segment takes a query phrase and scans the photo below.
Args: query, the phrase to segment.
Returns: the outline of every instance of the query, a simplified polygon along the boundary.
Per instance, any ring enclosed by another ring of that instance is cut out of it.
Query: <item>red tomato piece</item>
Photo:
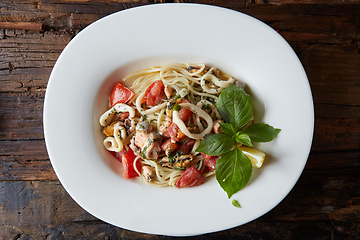
[[[214,171],[215,169],[216,163],[219,157],[220,156],[213,156],[207,155],[203,153],[201,153],[202,156],[205,160],[205,165],[208,167],[210,171]]]
[[[130,117],[128,116],[130,115],[129,112],[121,112],[119,115],[120,118],[124,120]]]
[[[171,138],[173,142],[177,142],[186,136],[179,128],[174,122],[171,122],[170,126],[166,129],[166,132],[164,132],[164,136],[166,137],[170,137]]]
[[[185,108],[181,108],[179,111],[179,116],[182,121],[186,121],[187,120],[191,117],[192,113],[192,111],[188,109]]]
[[[112,108],[114,106],[118,103],[125,103],[129,101],[134,95],[134,93],[129,89],[119,82],[116,82],[115,86],[114,87],[110,96],[110,102]]]
[[[192,113],[192,111],[188,109],[184,108],[181,108],[179,111],[179,116],[182,121],[186,121],[187,120],[191,117]],[[183,102],[184,103],[189,103],[189,101],[185,99]]]
[[[193,166],[185,171],[181,176],[177,182],[176,185],[176,187],[181,188],[192,187],[200,185],[204,183],[205,183],[205,178],[198,169],[197,169]]]
[[[127,179],[131,178],[139,176],[138,175],[136,171],[135,172],[134,164],[133,164],[136,157],[136,156],[133,151],[129,148],[128,150],[124,150],[119,153],[120,156],[121,154],[121,158],[123,169],[123,176]],[[136,163],[136,168],[140,173],[141,169],[141,164],[138,160]]]
[[[211,156],[209,159],[205,160],[205,164],[209,169],[210,171],[214,171],[215,169],[216,164],[219,157],[220,156]]]
[[[205,159],[206,160],[210,158],[211,157],[213,156],[209,155],[206,155],[208,154],[201,153],[201,154],[204,160]]]
[[[142,103],[145,103],[150,106],[154,106],[158,104],[159,104],[160,101],[164,94],[164,85],[162,81],[160,80],[156,80],[147,88],[144,96],[142,100]]]
[[[178,151],[183,153],[184,154],[188,154],[191,150],[195,142],[195,140],[193,139],[189,139],[183,143],[179,145],[178,150]]]
[[[178,144],[173,142],[172,142],[170,138],[169,138],[165,140],[161,143],[161,144],[160,148],[168,155],[167,153],[171,153],[172,152],[178,148]]]

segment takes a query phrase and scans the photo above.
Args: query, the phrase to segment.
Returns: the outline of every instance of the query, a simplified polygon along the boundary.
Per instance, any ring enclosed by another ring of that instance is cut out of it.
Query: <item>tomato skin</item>
[[[162,81],[160,80],[156,80],[147,88],[144,96],[141,103],[145,103],[150,106],[155,106],[155,105],[159,104],[160,101],[164,94],[164,87],[165,87]]]
[[[160,148],[166,153],[170,153],[177,149],[178,148],[178,144],[173,142],[172,142],[170,138],[169,138],[165,140],[161,143],[161,144]]]
[[[125,120],[125,119],[129,118],[129,114],[130,116],[129,112],[120,112],[122,113],[118,113],[114,115],[113,121]]]
[[[183,153],[184,154],[189,154],[195,142],[195,140],[193,139],[188,139],[188,140],[180,144],[178,148],[178,151]]]
[[[188,109],[185,108],[181,108],[179,111],[179,117],[182,121],[186,121],[187,120],[191,117],[192,113],[192,111]]]
[[[118,103],[125,103],[129,101],[134,95],[134,93],[129,89],[119,82],[116,82],[115,86],[114,87],[110,96],[110,103],[111,107],[115,106]]]
[[[205,165],[208,167],[210,171],[214,171],[215,169],[216,164],[219,157],[220,156],[212,156],[201,153],[202,156],[205,160]]]
[[[123,174],[123,176],[127,179],[135,177],[139,176],[138,175],[134,168],[134,164],[133,164],[136,157],[136,156],[132,150],[132,149],[128,148],[130,149],[123,151],[124,152],[122,156]],[[136,167],[139,172],[141,171],[141,165],[140,161],[137,161],[136,163]]]
[[[219,157],[220,156],[212,156],[212,157],[206,160],[205,159],[205,164],[209,169],[210,171],[214,171],[215,169],[216,164]]]
[[[201,153],[201,154],[203,158],[203,159],[207,160],[213,156],[209,155],[206,155],[208,154]]]
[[[193,187],[198,186],[204,183],[205,183],[205,178],[198,169],[197,169],[193,166],[185,171],[181,176],[177,182],[176,185],[176,187],[181,188]]]
[[[188,109],[184,108],[181,108],[179,111],[179,117],[182,121],[186,121],[187,120],[191,117],[192,113],[192,111]],[[182,103],[190,103],[186,98]]]
[[[171,138],[173,142],[177,142],[186,136],[174,122],[171,122],[170,126],[168,127],[164,133],[165,138],[166,137],[170,137]]]
[[[128,150],[124,150],[120,152],[116,152],[110,151],[111,154],[115,157],[121,162],[122,162],[123,174],[123,176],[127,179],[135,177],[139,176],[138,175],[134,168],[133,164],[136,157],[136,156],[132,150],[132,149],[129,148]],[[139,172],[141,171],[141,164],[138,160],[136,163],[136,167]]]

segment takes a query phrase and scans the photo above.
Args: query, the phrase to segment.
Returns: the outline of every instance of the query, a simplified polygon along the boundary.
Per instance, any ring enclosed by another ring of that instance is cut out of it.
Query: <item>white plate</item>
[[[302,65],[291,48],[278,33],[260,21],[239,12],[205,5],[187,4],[159,4],[134,8],[116,13],[97,21],[84,29],[67,45],[53,68],[47,88],[44,106],[44,129],[47,148],[54,169],[63,186],[75,201],[88,212],[100,219],[113,225],[138,232],[178,236],[195,235],[223,230],[244,224],[261,216],[273,208],[289,193],[301,174],[306,163],[312,140],[314,121],[313,105],[310,87]],[[110,160],[101,143],[103,139],[98,122],[99,116],[105,111],[107,99],[114,79],[106,78],[117,69],[117,73],[122,76],[138,69],[171,62],[203,62],[218,68],[245,82],[254,102],[257,121],[267,123],[282,130],[274,142],[257,146],[268,154],[262,169],[255,169],[248,185],[233,196],[243,208],[235,208],[214,178],[200,186],[188,189],[158,188],[144,185],[135,180],[126,180],[115,170],[119,164]]]

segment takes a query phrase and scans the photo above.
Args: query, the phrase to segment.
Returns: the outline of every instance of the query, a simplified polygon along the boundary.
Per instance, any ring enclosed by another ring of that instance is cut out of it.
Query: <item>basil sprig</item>
[[[230,85],[221,92],[216,104],[218,111],[225,122],[219,123],[224,133],[218,134],[208,134],[200,142],[199,146],[195,151],[214,156],[220,156],[215,167],[216,178],[221,187],[225,190],[229,198],[235,193],[242,189],[249,181],[252,174],[252,164],[249,158],[240,150],[236,147],[238,143],[251,147],[253,142],[268,142],[273,140],[280,131],[267,124],[259,123],[248,125],[253,115],[253,104],[250,96],[241,88],[234,85]]]

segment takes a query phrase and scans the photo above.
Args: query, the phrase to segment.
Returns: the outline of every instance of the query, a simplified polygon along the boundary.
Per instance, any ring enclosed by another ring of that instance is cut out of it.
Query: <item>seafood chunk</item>
[[[154,172],[150,166],[143,166],[142,169],[142,174],[148,182],[151,182],[153,180],[154,176]]]
[[[146,121],[140,121],[136,126],[136,130],[148,132],[151,132],[152,131],[152,127],[150,123]]]
[[[131,132],[135,131],[136,127],[136,124],[134,120],[132,119],[127,118],[127,120],[126,118],[124,122],[124,126],[126,129],[128,134],[133,133]]]
[[[165,157],[159,162],[163,167],[167,167],[177,169],[183,169],[187,167],[191,162],[193,160],[193,156],[190,154],[186,154],[188,155],[170,156]]]
[[[164,91],[167,98],[167,99],[171,99],[170,98],[172,94],[172,90],[171,87],[165,84],[164,87],[165,85]]]
[[[160,144],[161,140],[161,136],[157,133],[155,132],[151,132],[147,141],[147,145],[142,149],[142,154],[145,158],[150,159],[157,159],[159,154],[161,150]]]
[[[172,121],[172,120],[171,118],[167,116],[165,119],[165,121],[161,124],[159,128],[159,132],[161,132],[161,133],[166,131],[166,130],[170,125]]]
[[[215,133],[221,133],[223,132],[219,123],[220,122],[224,122],[221,120],[216,120],[215,122],[214,120],[212,131]]]
[[[157,159],[159,154],[161,150],[160,144],[161,140],[161,136],[156,132],[152,132],[148,133],[144,131],[138,130],[137,130],[135,134],[134,141],[135,146],[139,147],[141,150],[142,157],[149,159]]]
[[[113,136],[114,134],[114,125],[118,123],[120,123],[120,125],[122,125],[121,122],[117,121],[112,122],[110,125],[106,126],[103,130],[103,133],[108,137]]]
[[[140,147],[138,148],[143,148],[147,143],[148,137],[149,139],[149,134],[147,132],[143,131],[141,131],[137,130],[135,134],[134,140],[135,140],[134,142],[135,146]]]

